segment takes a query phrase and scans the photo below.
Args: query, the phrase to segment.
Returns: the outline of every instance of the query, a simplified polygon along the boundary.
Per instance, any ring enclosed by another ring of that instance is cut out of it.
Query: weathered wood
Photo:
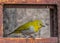
[[[58,41],[56,37],[50,37],[52,38],[48,38],[40,39],[38,38],[34,40],[35,39],[27,39],[29,40],[22,38],[0,38],[0,43],[58,43]]]
[[[0,6],[0,37],[4,36],[3,35],[3,11],[2,13],[3,8],[1,4]]]

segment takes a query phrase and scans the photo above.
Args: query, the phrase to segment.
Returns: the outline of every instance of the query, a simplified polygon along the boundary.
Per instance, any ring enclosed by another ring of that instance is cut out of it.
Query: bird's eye
[[[40,24],[40,26],[45,27],[44,25]]]
[[[40,24],[41,26],[43,25],[41,24]]]

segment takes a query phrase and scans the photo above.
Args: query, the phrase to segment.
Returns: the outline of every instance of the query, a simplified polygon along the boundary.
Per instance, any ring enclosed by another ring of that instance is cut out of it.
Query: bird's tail
[[[10,32],[12,33],[6,34],[8,36],[14,33],[15,32]]]

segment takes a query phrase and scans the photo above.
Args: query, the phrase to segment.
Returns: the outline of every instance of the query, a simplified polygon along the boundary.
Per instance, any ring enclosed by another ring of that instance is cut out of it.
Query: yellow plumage
[[[18,27],[17,29],[10,33],[11,34],[16,33],[14,34],[24,33],[24,35],[26,31],[26,33],[30,34],[31,33],[31,34],[39,31],[39,28],[40,30],[43,26],[43,24],[41,20],[36,20],[28,22],[23,25]],[[28,31],[29,32],[27,32],[27,31]],[[32,32],[30,32],[30,31],[31,31]]]

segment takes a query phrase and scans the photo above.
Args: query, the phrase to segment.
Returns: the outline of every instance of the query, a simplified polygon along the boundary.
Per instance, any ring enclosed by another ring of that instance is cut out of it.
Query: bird
[[[30,21],[18,27],[14,31],[8,34],[9,36],[10,34],[19,34],[22,33],[24,35],[24,37],[28,37],[29,38],[29,37],[35,38],[35,36],[31,35],[34,34],[39,31],[41,28],[44,27],[42,20],[33,20],[33,21]],[[28,36],[30,36],[28,37]]]

